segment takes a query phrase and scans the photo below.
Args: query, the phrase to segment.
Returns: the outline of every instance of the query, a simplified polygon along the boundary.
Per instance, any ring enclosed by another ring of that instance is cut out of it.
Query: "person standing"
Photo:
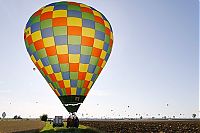
[[[70,115],[67,119],[67,128],[73,127],[72,116]]]
[[[74,120],[74,127],[77,128],[79,127],[79,120],[77,116],[76,116]]]

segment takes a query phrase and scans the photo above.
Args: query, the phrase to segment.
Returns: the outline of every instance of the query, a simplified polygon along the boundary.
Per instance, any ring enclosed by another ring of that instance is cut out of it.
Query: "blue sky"
[[[92,116],[100,118],[105,116],[108,117],[136,117],[136,113],[146,117],[151,117],[151,116],[160,117],[164,116],[191,117],[193,113],[198,113],[199,107],[199,10],[199,1],[195,0],[123,0],[81,0],[74,0],[91,6],[103,13],[111,23],[114,34],[114,39],[113,50],[108,62],[78,112],[78,116],[90,117]],[[0,0],[1,50],[0,54],[1,58],[0,81],[0,114],[5,111],[8,117],[12,117],[17,114],[23,117],[37,117],[45,112],[51,117],[58,115],[68,116],[68,114],[64,107],[38,71],[33,71],[34,64],[32,63],[26,50],[23,38],[24,27],[30,16],[41,7],[56,1],[50,0],[44,0],[40,1],[28,0],[13,1],[9,0]]]

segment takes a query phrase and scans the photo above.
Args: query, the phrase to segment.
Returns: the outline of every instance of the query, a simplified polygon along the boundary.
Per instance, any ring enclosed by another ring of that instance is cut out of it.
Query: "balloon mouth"
[[[81,104],[79,103],[77,104],[63,104],[63,105],[67,110],[68,112],[73,114],[73,113],[77,112]]]
[[[66,108],[68,112],[72,113],[77,112],[81,104],[82,102],[83,104],[83,102],[86,97],[86,96],[75,95],[72,95],[68,96],[60,96],[58,97],[62,103],[65,108]]]

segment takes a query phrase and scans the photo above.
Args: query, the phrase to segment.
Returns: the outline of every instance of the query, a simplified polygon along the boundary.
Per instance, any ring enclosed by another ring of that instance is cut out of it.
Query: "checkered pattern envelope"
[[[86,5],[80,3],[70,2],[58,2],[56,3],[50,4],[40,9],[31,16],[26,26],[24,36],[26,47],[29,54],[33,62],[56,94],[58,96],[68,96],[73,95],[82,96],[86,96],[105,65],[110,55],[112,49],[113,39],[113,35],[111,26],[105,16],[98,11],[93,8]]]

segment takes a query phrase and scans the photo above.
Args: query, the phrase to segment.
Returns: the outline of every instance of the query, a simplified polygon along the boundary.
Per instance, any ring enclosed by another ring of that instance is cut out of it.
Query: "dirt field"
[[[137,121],[110,121],[106,120],[108,121],[82,121],[79,123],[85,125],[83,126],[88,126],[99,129],[101,131],[114,133],[136,133],[134,132],[141,133],[183,133],[200,133],[200,121],[198,120],[153,120],[149,121],[145,120]]]
[[[34,133],[39,132],[39,130],[43,128],[45,124],[46,123],[39,121],[41,120],[0,120],[0,133],[8,133],[15,132],[15,133],[17,132],[24,133],[22,132],[26,133],[24,132],[28,133],[26,132],[30,133]]]
[[[180,133],[200,133],[200,121],[198,120],[133,120],[129,121],[121,120],[88,120],[86,121],[81,119],[80,124],[87,126],[98,129],[103,132],[112,133],[163,133],[175,133],[173,132]],[[44,128],[45,123],[40,121],[41,120],[6,120],[2,121],[1,119],[0,124],[0,133],[8,133],[12,132],[17,133],[38,133],[43,126]]]

